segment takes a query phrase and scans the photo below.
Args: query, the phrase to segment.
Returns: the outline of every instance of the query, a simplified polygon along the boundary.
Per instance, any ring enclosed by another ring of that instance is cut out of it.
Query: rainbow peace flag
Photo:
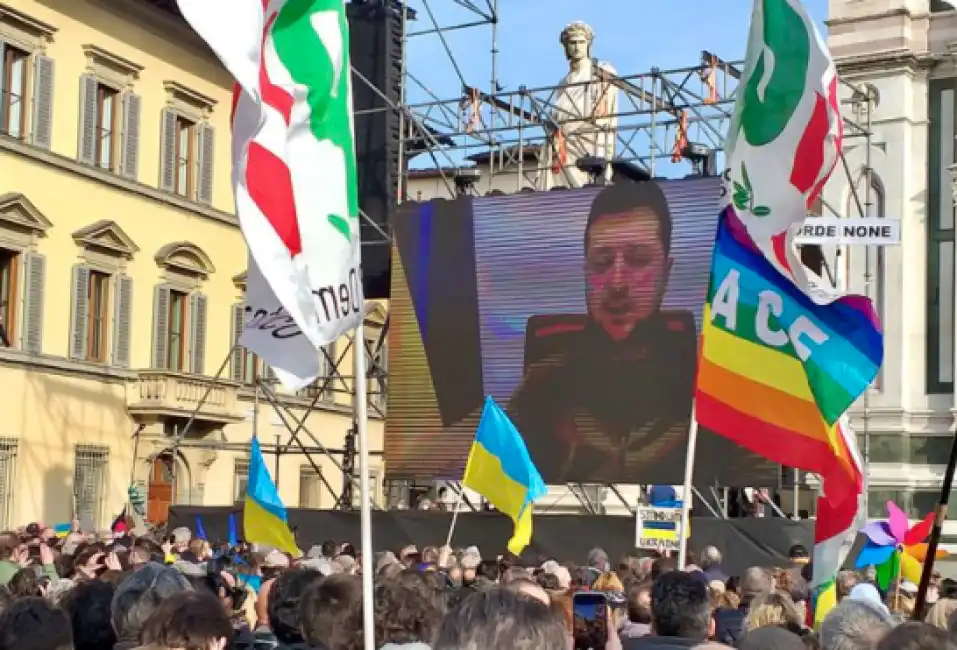
[[[835,502],[856,493],[860,479],[851,450],[838,425],[841,416],[864,391],[877,374],[883,355],[882,335],[870,300],[857,296],[843,296],[827,304],[818,304],[775,268],[755,245],[730,206],[721,214],[712,262],[711,279],[703,320],[695,405],[699,425],[773,461],[822,475],[826,494]]]

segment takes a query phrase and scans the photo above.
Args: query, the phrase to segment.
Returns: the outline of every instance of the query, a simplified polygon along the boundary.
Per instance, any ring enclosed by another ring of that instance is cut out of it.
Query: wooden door
[[[161,456],[154,459],[152,463],[148,488],[147,513],[147,518],[149,522],[155,525],[161,524],[167,521],[174,490],[174,480],[172,464],[172,459],[168,456]]]

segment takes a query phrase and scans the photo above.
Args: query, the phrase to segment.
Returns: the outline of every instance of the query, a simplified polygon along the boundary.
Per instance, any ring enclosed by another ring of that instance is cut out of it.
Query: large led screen
[[[614,186],[432,202],[407,206],[395,218],[390,329],[389,407],[385,438],[386,467],[390,478],[460,480],[486,395],[490,395],[510,413],[546,483],[680,483],[683,477],[692,400],[697,341],[718,212],[720,178],[693,178],[673,181],[619,184]],[[706,431],[699,432],[695,480],[698,485],[778,485],[779,468]]]

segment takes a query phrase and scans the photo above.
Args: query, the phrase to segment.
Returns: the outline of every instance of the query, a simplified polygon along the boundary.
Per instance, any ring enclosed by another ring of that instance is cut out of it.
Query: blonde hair
[[[949,598],[940,598],[929,610],[925,618],[925,622],[933,626],[943,630],[948,630],[948,619],[957,609],[957,600]]]
[[[624,588],[623,584],[619,577],[614,572],[607,572],[600,575],[593,584],[591,589],[594,591],[607,592],[623,592]],[[614,629],[618,629],[626,612],[623,609],[611,608],[611,617],[614,625]]]
[[[762,627],[775,626],[801,626],[801,618],[794,603],[788,594],[778,592],[759,594],[752,600],[745,624],[748,631]]]

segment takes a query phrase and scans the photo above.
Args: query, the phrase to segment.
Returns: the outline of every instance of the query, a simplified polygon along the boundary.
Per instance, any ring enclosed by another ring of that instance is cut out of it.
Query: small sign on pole
[[[662,548],[666,550],[678,551],[680,546],[679,539],[682,511],[682,507],[660,507],[640,505],[636,509],[636,548],[656,550]],[[688,529],[685,533],[685,538],[690,538],[690,521]]]
[[[899,245],[901,240],[901,220],[878,218],[860,218],[810,217],[801,225],[795,240],[797,244],[848,244],[886,246],[891,245]]]

